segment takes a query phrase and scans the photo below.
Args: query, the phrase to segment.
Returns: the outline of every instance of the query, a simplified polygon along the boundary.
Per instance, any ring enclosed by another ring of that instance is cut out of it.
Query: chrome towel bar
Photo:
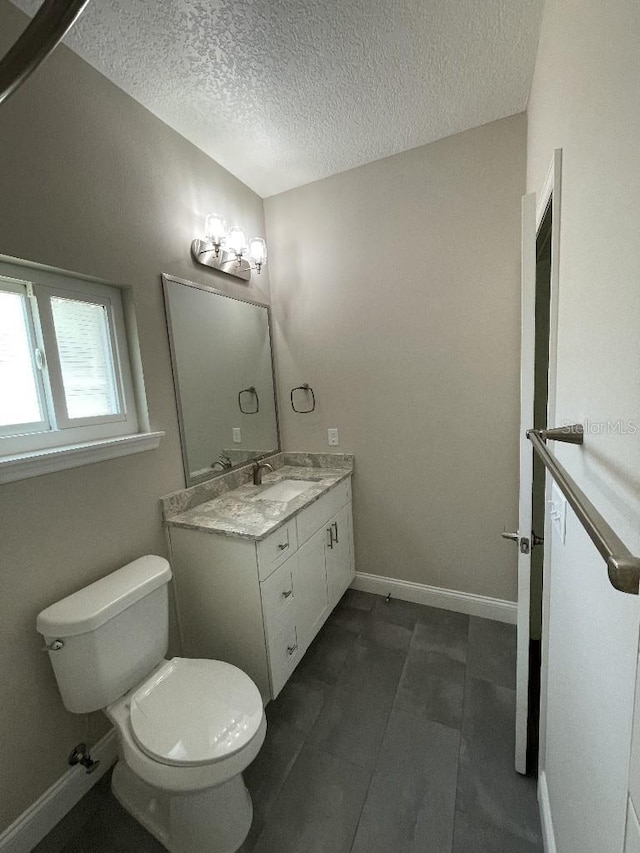
[[[536,452],[553,477],[599,552],[607,563],[609,580],[616,590],[630,594],[638,595],[640,579],[640,558],[633,555],[546,446],[545,440],[553,440],[578,444],[583,444],[583,425],[577,424],[571,426],[546,430],[528,430],[526,434]]]

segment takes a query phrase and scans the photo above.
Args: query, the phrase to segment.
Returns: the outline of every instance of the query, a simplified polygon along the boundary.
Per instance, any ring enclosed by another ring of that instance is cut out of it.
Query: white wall
[[[355,453],[354,506],[357,570],[511,601],[516,595],[515,549],[499,537],[503,527],[517,523],[517,449],[519,392],[520,200],[524,190],[526,120],[521,114],[400,154],[267,199],[265,208],[271,251],[271,287],[284,447],[292,450],[327,451],[327,427],[339,427],[341,450]],[[295,415],[290,408],[289,390],[306,381],[314,387],[318,405],[315,414]]]
[[[640,679],[638,675],[640,671],[640,658],[636,677],[636,690],[632,742],[629,777],[629,795],[627,805],[627,819],[625,853],[640,853],[640,718]]]
[[[160,276],[164,271],[268,302],[268,272],[247,286],[195,266],[189,256],[190,240],[199,233],[204,215],[213,208],[246,225],[249,233],[264,233],[263,203],[254,193],[119,90],[65,47],[59,48],[17,94],[0,107],[0,252],[133,285],[137,311],[152,430],[167,430],[159,450],[0,486],[0,669],[3,674],[0,705],[0,831],[66,770],[69,751],[80,741],[92,742],[103,726],[100,716],[72,716],[62,707],[49,662],[34,627],[38,610],[143,553],[166,553],[158,497],[184,485]],[[0,0],[0,54],[4,53],[28,19],[6,0]]]
[[[607,420],[640,423],[640,288],[637,281],[640,268],[640,171],[638,167],[640,50],[640,5],[634,0],[587,0],[581,3],[547,0],[528,114],[528,190],[540,190],[555,147],[563,150],[556,422],[591,422],[583,448],[556,446],[557,453],[584,491],[633,551],[640,552],[640,443],[637,433],[606,430]],[[546,747],[543,757],[558,853],[618,853],[622,850],[626,807],[627,779],[638,635],[638,599],[618,593],[608,584],[605,565],[571,513],[565,546],[553,539],[551,562],[546,568],[547,591],[550,595],[548,706],[546,712]]]

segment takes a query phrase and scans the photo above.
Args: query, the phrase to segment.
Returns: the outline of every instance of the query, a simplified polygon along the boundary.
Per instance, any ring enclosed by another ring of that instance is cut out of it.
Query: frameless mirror
[[[162,277],[186,482],[191,486],[251,460],[280,450],[271,345],[270,314],[268,306],[234,298],[215,290],[164,274]]]

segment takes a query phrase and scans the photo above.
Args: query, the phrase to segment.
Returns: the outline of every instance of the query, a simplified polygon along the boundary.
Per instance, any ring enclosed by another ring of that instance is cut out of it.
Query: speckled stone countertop
[[[227,491],[212,499],[175,514],[167,515],[166,523],[171,526],[255,540],[261,540],[283,525],[294,515],[317,500],[332,488],[352,474],[352,456],[346,465],[342,458],[340,467],[326,467],[315,464],[294,465],[286,463],[271,473],[264,472],[262,485],[256,486],[249,482]],[[298,496],[287,502],[257,499],[260,493],[285,479],[313,481],[314,485]]]

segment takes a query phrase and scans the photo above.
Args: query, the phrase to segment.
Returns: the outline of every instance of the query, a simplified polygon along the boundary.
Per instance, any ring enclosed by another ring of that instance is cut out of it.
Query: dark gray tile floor
[[[513,769],[515,696],[515,630],[512,626],[349,590],[314,642],[278,699],[267,707],[268,731],[263,749],[244,775],[254,803],[254,823],[241,853],[540,853],[542,846],[534,779],[519,776]],[[110,793],[106,776],[36,849],[36,853],[131,853],[162,853],[163,848],[122,809]]]

